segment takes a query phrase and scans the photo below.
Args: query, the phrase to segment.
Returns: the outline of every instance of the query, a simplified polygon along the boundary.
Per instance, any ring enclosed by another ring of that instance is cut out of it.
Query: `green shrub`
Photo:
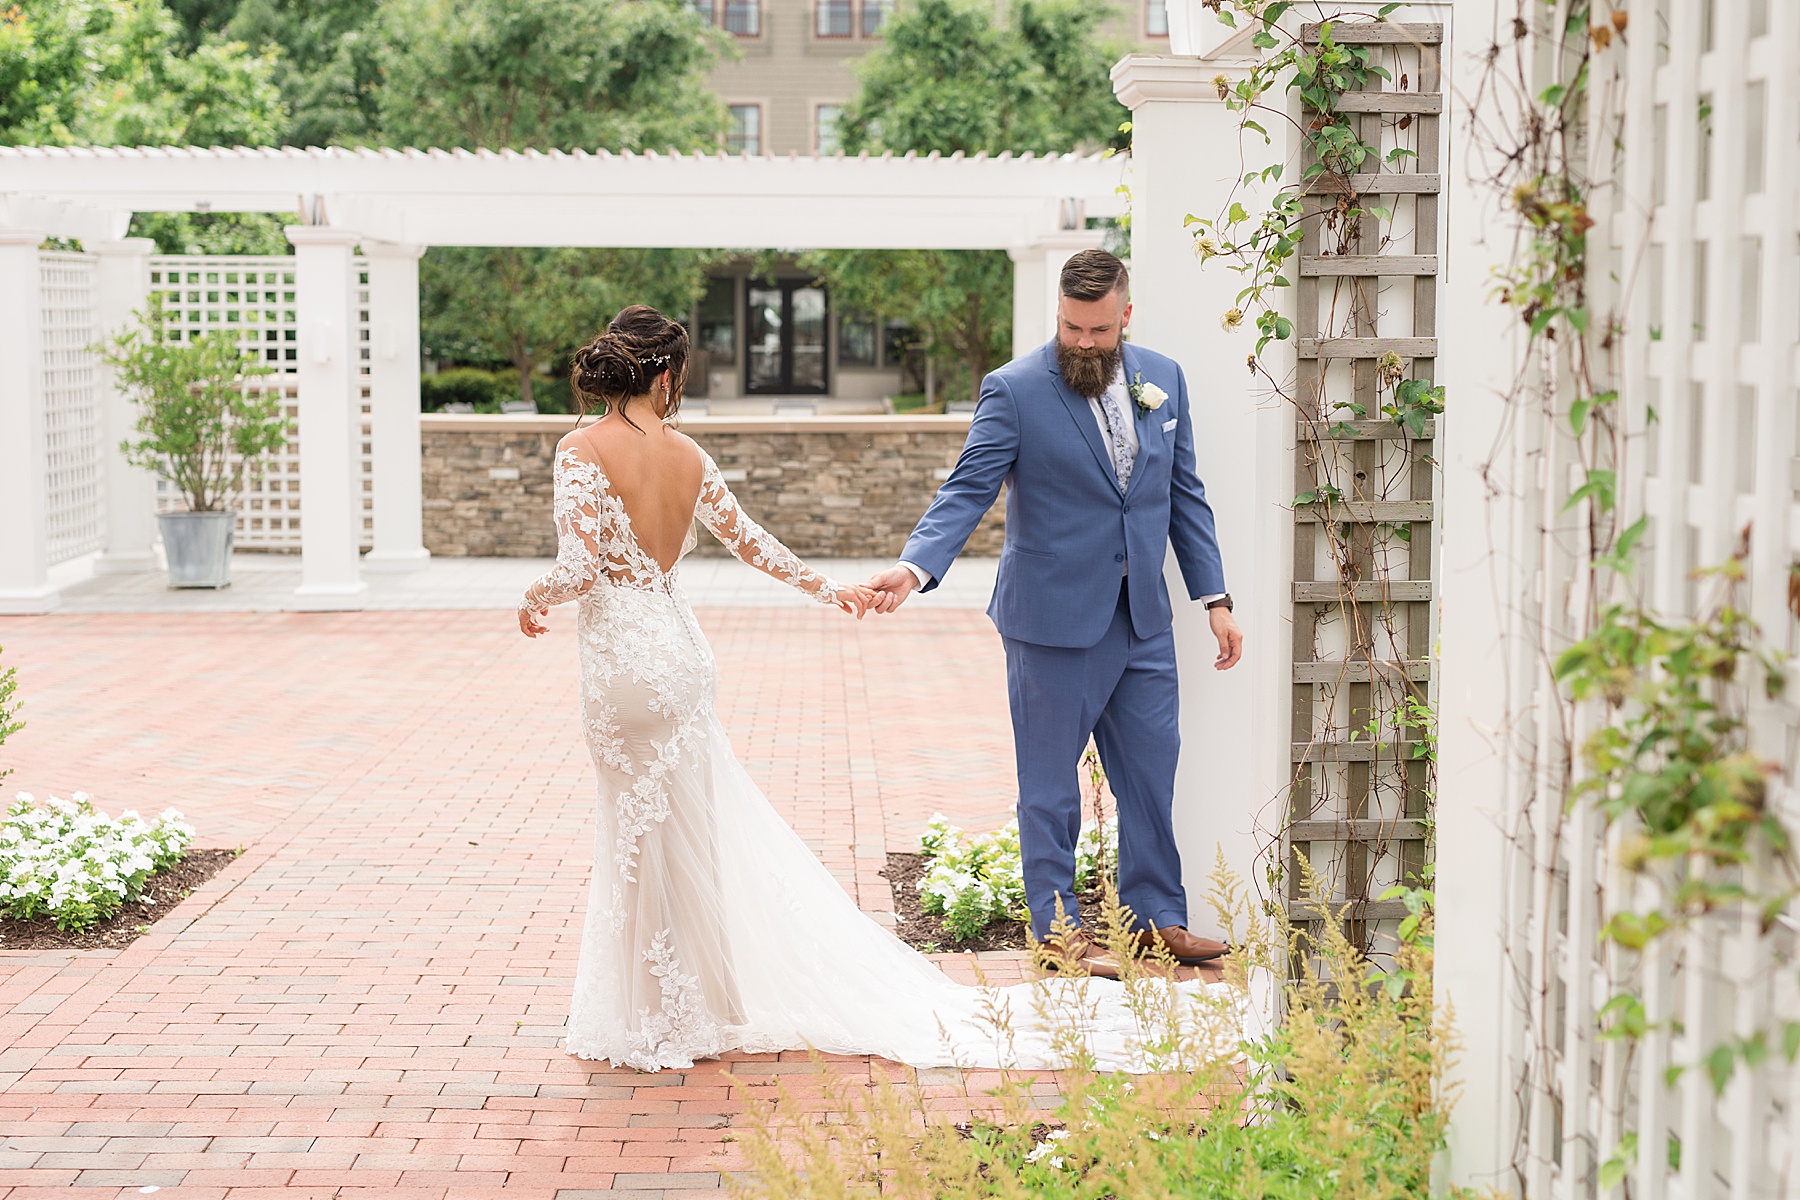
[[[422,411],[440,411],[449,403],[468,403],[477,412],[497,412],[500,400],[513,398],[517,393],[517,387],[507,388],[511,372],[495,372],[477,368],[463,367],[442,371],[435,375],[422,376],[420,381],[421,407]]]

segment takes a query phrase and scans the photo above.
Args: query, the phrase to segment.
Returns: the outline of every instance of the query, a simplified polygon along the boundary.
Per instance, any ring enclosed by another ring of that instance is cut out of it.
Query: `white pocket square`
[[[1174,429],[1179,421],[1175,418],[1171,418],[1163,423],[1162,428],[1163,433]]]

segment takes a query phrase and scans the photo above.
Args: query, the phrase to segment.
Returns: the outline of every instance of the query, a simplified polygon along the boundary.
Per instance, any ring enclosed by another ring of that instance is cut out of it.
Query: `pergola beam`
[[[157,147],[139,148],[0,147],[0,195],[52,224],[59,207],[72,212],[227,211],[301,212],[301,222],[344,228],[395,244],[497,246],[1014,249],[1033,245],[1041,236],[1082,227],[1086,216],[1118,216],[1125,160],[1096,155],[807,158],[463,151]]]

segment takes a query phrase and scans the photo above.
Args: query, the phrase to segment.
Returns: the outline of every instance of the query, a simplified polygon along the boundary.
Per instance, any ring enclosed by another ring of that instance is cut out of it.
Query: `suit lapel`
[[[1046,346],[1047,366],[1056,391],[1093,454],[1097,464],[1108,481],[1118,490],[1117,477],[1101,436],[1089,402],[1084,398],[1077,396],[1062,378],[1056,359],[1055,347],[1053,343]]]

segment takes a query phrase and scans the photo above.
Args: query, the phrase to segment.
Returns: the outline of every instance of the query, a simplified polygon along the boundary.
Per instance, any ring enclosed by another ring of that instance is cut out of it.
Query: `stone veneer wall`
[[[961,451],[971,419],[966,415],[823,418],[688,418],[680,426],[712,455],[747,512],[802,557],[895,557]],[[434,556],[554,556],[556,541],[551,519],[552,459],[557,442],[572,426],[567,417],[426,414],[421,418],[424,542]],[[1001,551],[1004,502],[995,505],[970,540],[964,553],[991,556]],[[714,539],[703,535],[697,553],[726,553]]]

